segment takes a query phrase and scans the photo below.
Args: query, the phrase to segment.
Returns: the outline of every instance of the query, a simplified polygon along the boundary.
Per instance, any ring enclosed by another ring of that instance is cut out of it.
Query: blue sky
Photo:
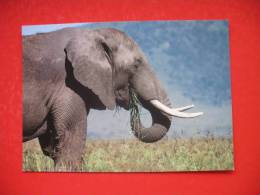
[[[196,108],[190,111],[204,111],[204,116],[193,119],[180,119],[174,118],[168,136],[184,136],[182,137],[204,135],[209,133],[223,136],[232,135],[231,97],[230,80],[229,49],[229,33],[228,22],[219,20],[209,21],[166,21],[134,22],[84,23],[68,24],[44,25],[22,26],[22,35],[34,34],[40,32],[48,32],[67,27],[95,28],[112,27],[119,29],[125,32],[137,42],[144,52],[157,75],[166,89],[174,106],[177,107],[189,104],[195,104]],[[118,114],[113,111],[91,111],[88,120],[88,133],[91,138],[124,138],[131,137],[128,112],[121,110]],[[143,108],[142,112],[143,117],[142,121],[148,126],[151,121],[149,114]],[[104,119],[102,124],[99,122],[100,118]]]

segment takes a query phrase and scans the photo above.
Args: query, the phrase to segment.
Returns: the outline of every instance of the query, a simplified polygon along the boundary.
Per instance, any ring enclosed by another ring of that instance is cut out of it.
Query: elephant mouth
[[[129,110],[130,108],[130,102],[128,101],[120,100],[116,100],[116,104],[121,107],[125,109],[125,110]]]

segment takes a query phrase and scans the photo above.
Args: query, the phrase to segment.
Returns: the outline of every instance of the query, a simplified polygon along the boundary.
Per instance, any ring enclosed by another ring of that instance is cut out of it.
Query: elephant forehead
[[[118,49],[117,54],[115,57],[115,59],[117,62],[118,63],[122,66],[127,66],[125,65],[133,64],[135,60],[135,59],[140,57],[140,53],[133,48],[127,48],[124,46],[120,45]]]

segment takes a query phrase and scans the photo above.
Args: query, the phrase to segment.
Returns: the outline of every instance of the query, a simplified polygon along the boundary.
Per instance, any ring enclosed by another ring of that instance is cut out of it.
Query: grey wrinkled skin
[[[23,141],[27,141],[35,138],[39,138],[40,145],[44,154],[50,156],[54,161],[58,171],[64,164],[68,167],[72,167],[72,170],[76,170],[82,161],[82,156],[86,138],[87,115],[91,109],[114,109],[116,105],[128,109],[129,101],[129,86],[135,90],[142,105],[150,111],[153,122],[152,126],[148,128],[136,129],[134,135],[143,142],[154,142],[162,138],[167,132],[171,123],[171,118],[165,115],[150,105],[149,100],[157,99],[166,105],[171,106],[165,91],[156,77],[144,55],[136,43],[124,33],[115,29],[97,29],[93,30],[74,28],[67,28],[53,32],[33,35],[23,37]]]

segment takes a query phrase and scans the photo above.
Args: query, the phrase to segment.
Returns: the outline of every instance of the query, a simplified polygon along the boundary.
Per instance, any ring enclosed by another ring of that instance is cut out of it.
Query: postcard
[[[229,30],[228,21],[222,20],[193,20],[185,21],[177,20],[175,21],[108,22],[38,25],[22,26],[23,90],[23,171],[52,172],[161,172],[188,171],[234,171],[233,152],[233,140],[229,44]]]

